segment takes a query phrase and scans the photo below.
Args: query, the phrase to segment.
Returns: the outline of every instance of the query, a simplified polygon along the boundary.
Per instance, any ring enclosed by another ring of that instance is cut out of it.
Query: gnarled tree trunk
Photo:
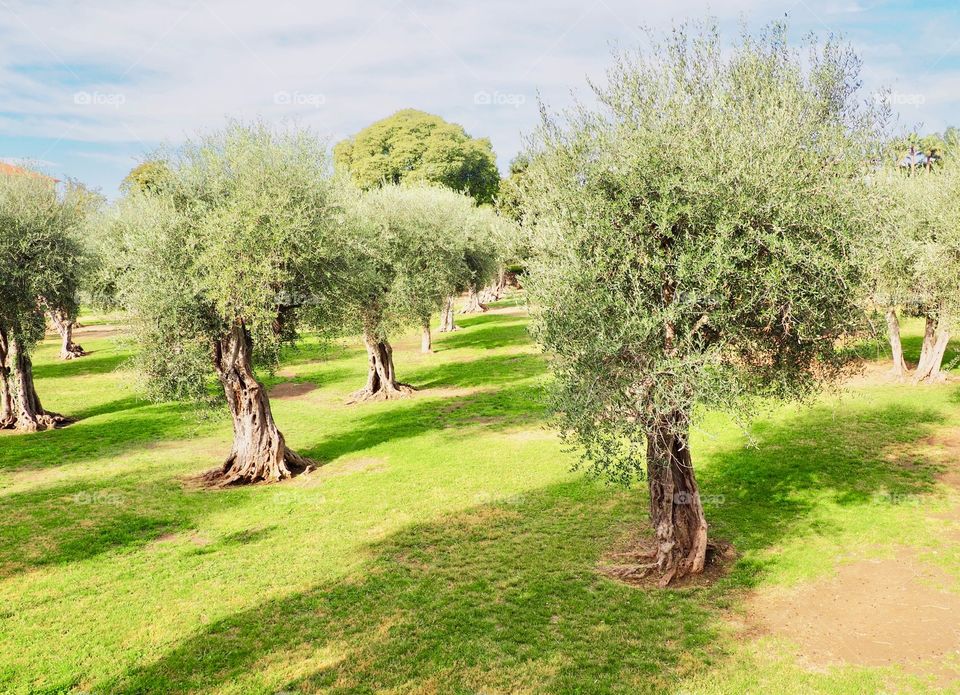
[[[14,388],[13,409],[15,421],[13,427],[19,431],[34,432],[56,427],[69,421],[61,415],[44,409],[36,392],[32,369],[32,362],[28,352],[23,343],[16,335],[11,335],[9,342],[10,348],[9,357],[12,367],[12,376]]]
[[[368,379],[364,388],[351,395],[350,403],[368,400],[386,400],[406,396],[415,390],[411,386],[397,381],[395,371],[392,348],[387,339],[378,334],[379,318],[376,310],[370,310],[365,317],[363,338],[368,355]]]
[[[506,278],[507,274],[506,268],[501,268],[498,272],[497,279],[484,289],[480,296],[479,300],[481,304],[497,301],[501,299],[506,288],[507,282]]]
[[[945,318],[941,316],[938,322],[936,331],[928,343],[928,334],[924,339],[924,347],[918,367],[914,375],[913,383],[919,383],[923,381],[934,383],[945,380],[945,374],[941,371],[942,363],[949,341],[950,335]],[[931,321],[928,319],[928,329]]]
[[[75,324],[75,320],[69,316],[68,312],[61,309],[51,308],[48,312],[52,323],[61,338],[61,349],[59,355],[60,359],[67,360],[82,356],[86,354],[81,346],[73,342],[73,329]]]
[[[469,287],[467,302],[465,304],[461,309],[459,313],[463,314],[480,313],[487,311],[487,307],[480,301],[479,295],[475,287]]]
[[[907,370],[907,366],[904,359],[901,340],[899,323],[895,307],[889,307],[886,313],[886,317],[888,329],[888,338],[890,343],[892,355],[892,363],[891,374],[898,378],[903,378]]]
[[[11,372],[9,364],[9,344],[6,330],[0,326],[0,429],[12,428],[16,422],[11,386],[10,382]]]
[[[432,353],[432,343],[431,328],[429,318],[422,323],[421,348],[421,353]]]
[[[252,364],[253,341],[244,324],[238,321],[227,334],[213,345],[213,362],[227,399],[233,421],[234,440],[231,452],[221,467],[206,475],[209,482],[219,485],[245,484],[283,480],[312,469],[315,463],[289,449],[273,418],[267,392],[255,377]]]
[[[647,465],[651,519],[655,534],[653,562],[663,587],[674,579],[703,572],[706,560],[708,529],[693,468],[687,435],[681,414],[675,413],[659,420],[653,432],[648,438]]]
[[[439,332],[451,332],[456,330],[459,328],[455,325],[454,298],[452,297],[448,297],[442,309]]]
[[[917,367],[917,373],[923,371],[927,371],[928,367],[936,340],[935,332],[936,326],[936,322],[934,318],[929,315],[925,317],[925,331],[920,355]]]

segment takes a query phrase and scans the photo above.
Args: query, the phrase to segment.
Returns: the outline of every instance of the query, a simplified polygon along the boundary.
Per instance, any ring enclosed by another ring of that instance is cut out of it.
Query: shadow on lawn
[[[225,509],[242,501],[245,495],[223,495],[215,497],[198,492],[185,492],[176,480],[162,478],[145,481],[142,471],[123,475],[64,483],[0,496],[0,577],[6,577],[38,567],[82,561],[107,552],[135,549],[161,536],[193,527],[197,518],[216,510]]]
[[[723,659],[719,614],[763,568],[741,562],[733,574],[710,587],[667,591],[639,591],[601,577],[595,570],[597,561],[620,535],[644,519],[643,494],[596,486],[582,480],[533,491],[499,504],[484,505],[406,529],[369,548],[370,558],[360,574],[259,605],[214,623],[148,666],[132,671],[103,689],[113,692],[205,692],[250,675],[266,663],[313,663],[309,673],[285,683],[263,681],[262,688],[333,692],[407,691],[439,689],[450,692],[520,688],[533,691],[592,692],[667,692],[699,665]],[[904,467],[884,459],[891,447],[919,439],[941,418],[936,412],[902,405],[838,414],[824,407],[806,411],[790,421],[756,427],[757,448],[742,448],[714,455],[703,476],[704,495],[726,495],[727,502],[708,511],[716,536],[734,539],[743,551],[763,549],[814,524],[812,496],[826,493],[841,505],[864,505],[880,489],[923,493],[933,488],[934,467]]]
[[[130,359],[130,353],[105,350],[103,352],[97,351],[74,360],[64,361],[57,360],[33,365],[33,371],[35,379],[52,379],[88,375],[100,375],[114,372]]]
[[[201,420],[196,417],[192,406],[177,403],[149,404],[132,397],[120,399],[81,413],[86,417],[111,414],[111,417],[93,421],[81,420],[64,428],[26,434],[18,433],[0,437],[0,471],[36,470],[102,459],[140,449],[153,442],[199,436],[212,433],[222,426],[224,420]]]

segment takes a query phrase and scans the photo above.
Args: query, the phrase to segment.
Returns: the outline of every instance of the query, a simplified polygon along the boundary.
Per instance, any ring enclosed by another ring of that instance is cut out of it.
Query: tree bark
[[[480,313],[487,311],[487,307],[480,301],[479,295],[475,287],[470,287],[466,304],[461,309],[459,313],[463,314]]]
[[[929,315],[925,317],[925,331],[920,355],[917,367],[917,373],[928,371],[928,366],[936,340],[935,332],[936,322],[934,318]]]
[[[213,344],[213,362],[227,399],[233,421],[234,440],[231,452],[221,467],[206,476],[208,481],[219,486],[279,481],[310,470],[315,467],[315,463],[289,449],[273,418],[268,396],[264,388],[255,377],[252,364],[253,341],[244,324],[238,321],[227,334]]]
[[[899,379],[904,377],[907,370],[907,366],[904,359],[901,340],[899,323],[895,307],[889,307],[886,313],[886,317],[888,328],[888,336],[891,348],[892,356],[892,363],[891,374]]]
[[[950,333],[946,326],[946,321],[941,317],[932,345],[927,352],[926,359],[921,358],[921,363],[918,367],[913,379],[914,385],[923,381],[934,383],[945,381],[946,375],[941,371],[943,358],[950,340]]]
[[[6,330],[0,326],[0,429],[12,428],[16,422],[12,393],[10,382],[11,372],[9,364],[9,344]]]
[[[52,323],[61,338],[61,348],[59,357],[63,360],[69,360],[86,354],[81,346],[73,342],[72,334],[75,323],[75,319],[71,318],[67,312],[61,309],[52,308],[48,312]]]
[[[431,328],[429,318],[423,322],[422,326],[421,349],[421,353],[432,353],[432,343]]]
[[[506,287],[506,268],[501,268],[498,272],[497,278],[480,293],[479,302],[483,304],[500,300]]]
[[[448,297],[441,312],[440,332],[451,332],[459,329],[458,328],[455,323],[454,301],[454,297]]]
[[[660,586],[665,586],[675,579],[703,572],[706,561],[708,528],[701,501],[692,463],[687,436],[680,413],[674,413],[661,419],[648,437],[647,454],[647,467],[650,503],[650,515],[655,534],[654,566],[660,577]]]
[[[61,415],[44,409],[36,392],[32,369],[32,362],[28,352],[20,339],[14,334],[9,341],[10,348],[9,359],[11,363],[14,388],[14,420],[13,427],[19,431],[28,432],[36,432],[67,423],[68,419]]]
[[[386,338],[379,336],[376,330],[379,322],[375,312],[370,312],[364,322],[364,342],[368,355],[368,375],[367,382],[364,388],[352,394],[350,401],[352,403],[369,400],[386,400],[403,397],[415,391],[410,385],[399,383],[396,378],[392,347]]]

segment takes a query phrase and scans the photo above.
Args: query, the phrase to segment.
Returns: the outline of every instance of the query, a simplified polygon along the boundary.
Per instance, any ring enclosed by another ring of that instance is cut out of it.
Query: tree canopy
[[[334,160],[337,168],[346,172],[358,187],[367,189],[381,185],[417,182],[435,183],[468,194],[479,203],[493,202],[499,183],[499,175],[490,141],[485,138],[473,139],[460,126],[446,121],[438,116],[412,109],[405,109],[372,124],[353,137],[338,143],[334,149]]]
[[[848,357],[837,347],[861,325],[853,287],[860,276],[851,251],[851,239],[870,230],[869,191],[864,176],[873,134],[873,117],[855,100],[859,62],[849,50],[832,43],[811,46],[807,57],[788,45],[785,28],[776,24],[756,37],[744,36],[728,54],[714,28],[681,27],[646,51],[617,54],[605,85],[595,89],[600,108],[578,107],[558,118],[547,114],[534,142],[523,200],[540,252],[531,264],[531,304],[536,308],[535,336],[549,354],[556,377],[556,405],[564,432],[581,446],[594,471],[622,481],[647,476],[656,537],[651,566],[665,579],[703,570],[707,549],[707,528],[690,459],[688,432],[699,405],[745,413],[760,398],[810,395],[821,381],[839,374]]]

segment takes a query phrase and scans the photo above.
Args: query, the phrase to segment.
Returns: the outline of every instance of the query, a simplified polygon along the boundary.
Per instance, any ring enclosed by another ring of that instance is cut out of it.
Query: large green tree
[[[356,185],[365,190],[384,184],[419,182],[435,183],[469,195],[481,204],[493,201],[499,185],[499,175],[490,141],[485,138],[473,139],[460,126],[446,121],[438,116],[412,109],[405,109],[372,124],[354,136],[337,144],[334,150],[335,165],[340,170],[347,172]]]
[[[345,262],[323,144],[307,132],[233,123],[223,130],[198,138],[163,156],[168,172],[149,193],[133,188],[110,222],[117,247],[129,250],[120,280],[121,301],[134,313],[140,349],[137,361],[154,397],[175,398],[204,395],[210,375],[218,378],[233,418],[234,444],[223,465],[209,474],[210,482],[228,484],[281,480],[309,468],[313,463],[289,448],[273,417],[267,392],[255,373],[255,365],[275,365],[282,342],[294,339],[299,322],[306,317],[322,326],[330,322]]]
[[[581,447],[595,471],[623,481],[646,476],[655,542],[646,561],[623,572],[656,572],[662,583],[703,570],[708,556],[708,526],[695,476],[690,445],[690,427],[703,407],[747,412],[762,399],[800,397],[814,393],[821,381],[839,376],[848,358],[837,346],[862,324],[850,238],[870,231],[865,165],[873,118],[856,99],[858,60],[838,45],[812,46],[806,56],[788,46],[785,28],[774,25],[756,37],[745,36],[728,50],[713,28],[679,27],[663,42],[651,37],[651,49],[617,55],[605,86],[596,88],[598,109],[579,106],[561,117],[546,116],[534,142],[524,199],[525,218],[533,220],[540,253],[531,264],[531,306],[536,308],[535,336],[549,354],[556,377],[556,406],[564,432]]]
[[[75,316],[83,261],[82,231],[97,199],[82,187],[69,181],[63,188],[48,178],[37,175],[0,175],[0,426],[27,431],[43,430],[64,423],[64,417],[44,409],[35,388],[30,353],[45,334],[45,309],[52,306],[66,315]]]

